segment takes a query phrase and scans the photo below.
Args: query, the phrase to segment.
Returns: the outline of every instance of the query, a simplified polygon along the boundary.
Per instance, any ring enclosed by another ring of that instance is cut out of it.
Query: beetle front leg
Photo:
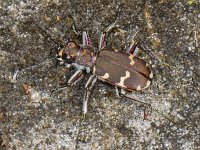
[[[96,76],[95,75],[91,75],[87,82],[85,86],[85,90],[83,102],[83,114],[84,116],[87,112],[87,105],[89,98],[89,97],[91,93],[90,92],[94,85],[94,84],[97,80]]]
[[[70,85],[74,85],[79,81],[82,79],[83,75],[83,71],[81,70],[77,70],[74,74],[74,76],[73,74],[69,80],[68,81],[69,86]]]
[[[83,71],[81,70],[77,70],[74,74],[74,76],[73,74],[69,80],[68,79],[68,85],[66,85],[61,87],[58,87],[52,90],[50,95],[52,96],[54,93],[62,90],[66,88],[66,86],[67,88],[69,84],[70,85],[74,85],[79,81],[82,79],[83,75]]]

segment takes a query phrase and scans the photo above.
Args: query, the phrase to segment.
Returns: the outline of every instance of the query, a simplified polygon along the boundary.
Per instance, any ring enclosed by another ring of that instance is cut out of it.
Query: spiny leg
[[[163,65],[168,67],[172,69],[176,69],[176,67],[169,64],[165,62],[164,62],[157,56],[153,53],[152,54],[151,49],[147,48],[146,43],[147,42],[142,41],[138,41],[137,47],[144,52],[153,58],[157,60]]]
[[[77,70],[74,74],[74,76],[73,74],[69,80],[68,81],[69,86],[70,85],[74,85],[79,81],[82,79],[83,75],[83,71],[81,70]]]
[[[157,59],[157,60],[162,62],[162,61],[158,59],[156,55],[154,54],[145,46],[147,44],[143,41],[144,42],[139,41],[138,48],[140,49],[152,57],[156,59]]]
[[[152,108],[150,104],[139,100],[138,99],[127,96],[124,90],[122,88],[120,92],[118,88],[119,87],[116,87],[116,91],[117,95],[118,96],[122,98],[124,98],[135,101],[139,103],[141,103],[145,106],[147,107],[144,107],[144,120],[146,120],[149,114],[150,115],[152,111]],[[150,113],[148,114],[146,110],[148,107],[150,109]]]
[[[89,36],[88,35],[86,31],[83,31],[82,38],[83,46],[90,46],[91,45]]]
[[[106,39],[106,33],[104,32],[102,33],[101,33],[99,45],[99,50],[103,49],[106,45],[105,37]]]
[[[110,25],[106,28],[104,32],[101,33],[99,45],[99,50],[103,49],[106,45],[106,35],[112,31],[114,30],[112,29],[116,29],[118,31],[116,32],[121,32],[122,33],[126,32],[126,31],[119,28],[116,23],[117,23],[117,19],[116,18],[115,22]]]
[[[137,42],[132,43],[130,47],[127,51],[127,53],[131,54],[135,54],[136,55],[138,51],[136,50],[138,46],[139,42],[140,41],[135,41]]]
[[[132,43],[127,51],[127,53],[132,54],[133,54],[137,55],[138,51],[137,49],[139,44],[140,44],[140,41],[135,41],[134,39],[139,31],[140,30],[137,30],[132,37]]]
[[[84,114],[84,117],[87,112],[87,105],[89,98],[89,97],[91,93],[90,92],[93,87],[95,82],[97,81],[97,77],[95,75],[91,75],[87,82],[85,86],[85,90],[83,102],[83,116]]]
[[[99,44],[99,50],[103,49],[106,45],[106,34],[112,30],[112,29],[116,27],[116,21],[110,25],[106,28],[104,32],[101,33]]]
[[[136,55],[137,54],[137,50],[136,49],[138,48],[150,55],[157,59],[153,53],[145,46],[146,44],[147,43],[143,42],[140,40],[135,41],[134,39],[138,33],[139,32],[141,31],[137,29],[136,30],[132,37],[132,43],[127,51],[127,53],[134,54]]]

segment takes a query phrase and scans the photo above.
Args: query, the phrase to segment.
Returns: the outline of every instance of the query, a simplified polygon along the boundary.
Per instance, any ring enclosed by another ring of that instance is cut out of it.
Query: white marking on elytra
[[[141,90],[142,89],[140,85],[138,86],[137,86],[136,90]]]
[[[102,76],[99,77],[103,79],[108,79],[109,78],[109,74],[107,73],[106,73]]]
[[[149,76],[149,78],[153,78],[153,72],[151,72]]]
[[[136,89],[136,90],[140,91],[139,90],[147,89],[145,88],[149,87],[151,82],[148,80],[145,87],[142,88],[141,85],[138,85]]]
[[[151,82],[148,80],[145,87],[141,89],[144,89],[148,87],[149,87]]]
[[[126,75],[125,76],[120,78],[120,82],[118,83],[116,83],[116,85],[126,88],[126,86],[124,84],[125,80],[129,78],[130,76],[130,72],[128,71],[126,71]]]
[[[130,65],[134,65],[135,63],[133,59],[134,57],[135,56],[131,54],[130,53],[129,58],[131,61],[130,60]]]

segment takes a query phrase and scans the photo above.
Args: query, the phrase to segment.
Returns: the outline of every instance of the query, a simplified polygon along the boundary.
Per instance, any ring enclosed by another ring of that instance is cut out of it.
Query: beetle
[[[88,73],[91,75],[85,85],[85,91],[83,101],[83,114],[87,114],[87,105],[90,93],[90,91],[94,85],[97,80],[102,80],[100,81],[106,82],[118,88],[123,89],[127,91],[138,91],[146,89],[150,84],[153,77],[153,74],[148,64],[141,58],[135,55],[134,53],[136,49],[140,44],[140,42],[136,42],[131,45],[128,51],[124,52],[105,48],[106,44],[106,37],[107,31],[101,33],[99,45],[98,49],[93,47],[90,42],[90,38],[85,30],[82,35],[82,39],[83,41],[82,45],[78,44],[70,39],[64,47],[59,49],[57,55],[57,60],[62,64],[69,68],[73,67],[77,69],[75,73],[71,77],[68,81],[68,85],[74,85],[83,77],[84,73]],[[123,94],[121,95],[123,97],[134,100],[136,100]],[[148,105],[151,105],[147,103],[141,102]]]
[[[128,50],[125,52],[106,48],[106,34],[114,28],[116,28],[115,23],[110,25],[105,31],[101,33],[99,44],[98,48],[93,47],[90,42],[90,39],[86,31],[83,32],[82,37],[82,44],[78,44],[72,40],[68,40],[67,45],[61,45],[56,42],[48,33],[37,24],[33,22],[53,43],[57,45],[57,52],[56,57],[58,63],[65,66],[68,68],[75,67],[76,71],[70,78],[67,83],[70,85],[74,85],[81,80],[85,73],[91,74],[89,78],[85,85],[85,91],[83,101],[83,111],[84,117],[87,112],[87,105],[89,98],[91,90],[97,80],[100,80],[116,87],[116,91],[118,96],[128,99],[136,101],[142,103],[152,109],[150,104],[133,98],[125,95],[123,91],[130,91],[130,92],[143,90],[150,86],[153,77],[153,73],[150,68],[148,64],[141,58],[136,55],[136,49],[138,48],[155,57],[145,46],[138,41],[132,43]],[[144,110],[144,120],[147,117],[146,108]],[[51,95],[57,90],[58,89],[53,89]],[[14,76],[18,76],[19,72],[17,71]],[[120,93],[118,89],[122,89]],[[22,72],[25,70],[23,68]]]

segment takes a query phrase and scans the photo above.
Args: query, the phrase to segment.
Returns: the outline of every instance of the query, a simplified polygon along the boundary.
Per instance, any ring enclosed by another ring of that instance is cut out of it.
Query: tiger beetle
[[[143,49],[143,46],[141,46],[140,42],[136,42],[131,45],[129,49],[125,52],[114,50],[109,49],[105,48],[106,46],[106,35],[114,26],[110,25],[105,32],[101,33],[100,40],[98,48],[94,48],[91,44],[90,39],[86,31],[83,32],[82,37],[82,45],[78,44],[72,40],[69,40],[66,45],[59,48],[57,52],[57,59],[59,63],[69,68],[73,67],[78,70],[74,73],[68,81],[68,85],[75,85],[83,77],[85,73],[89,73],[91,75],[85,85],[85,91],[83,101],[83,114],[85,115],[87,112],[87,105],[90,94],[90,92],[94,85],[97,80],[103,81],[115,86],[117,90],[117,95],[121,96],[121,97],[129,99],[140,102],[149,107],[151,107],[151,105],[145,102],[140,101],[125,95],[123,92],[119,92],[117,88],[127,91],[138,91],[146,89],[150,84],[153,77],[153,74],[148,64],[141,58],[135,55],[135,51],[138,46],[141,49]],[[49,34],[36,24],[52,41],[58,45],[56,41],[53,40]],[[144,119],[146,114],[144,112]]]

